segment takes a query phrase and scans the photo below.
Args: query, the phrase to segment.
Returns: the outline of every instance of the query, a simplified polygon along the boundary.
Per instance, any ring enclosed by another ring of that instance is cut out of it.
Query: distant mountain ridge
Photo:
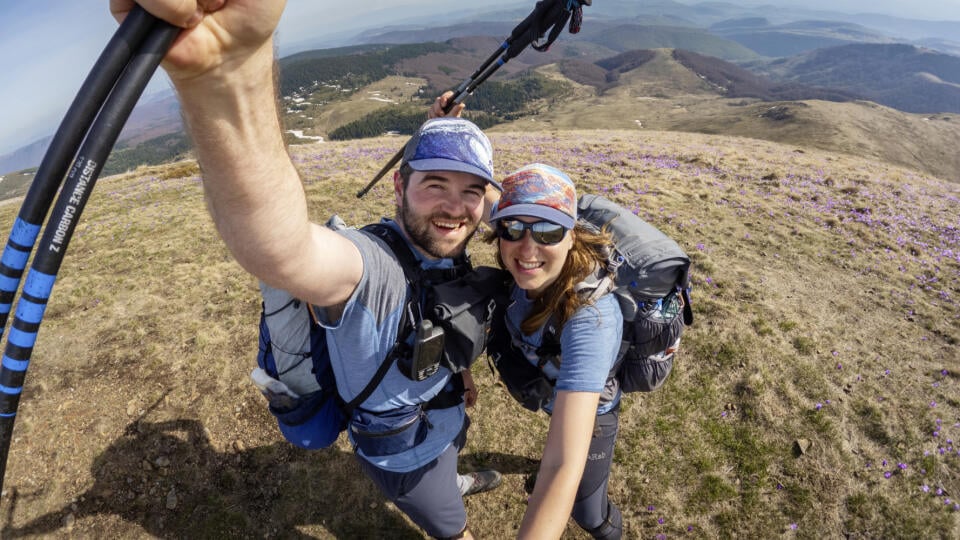
[[[786,59],[750,64],[749,69],[775,80],[832,88],[860,95],[867,99],[907,112],[920,113],[960,113],[960,57],[940,53],[903,44],[854,44],[818,50]]]
[[[852,93],[794,83],[779,83],[754,74],[732,63],[681,49],[672,49],[670,53],[671,58],[705,82],[718,95],[728,98],[754,98],[766,101],[816,99],[839,102],[857,100],[863,97]],[[592,86],[602,93],[619,86],[621,76],[639,68],[657,57],[657,50],[646,49],[627,52],[592,63],[579,60],[567,60],[559,62],[558,69],[563,75],[580,84]]]
[[[6,173],[35,167],[39,164],[49,145],[53,136],[48,136],[17,149],[10,153],[0,156],[0,175]]]
[[[632,50],[665,47],[670,48],[679,47],[729,60],[748,60],[760,57],[756,52],[723,37],[712,34],[708,29],[691,26],[650,25],[635,21],[588,20],[578,35],[557,41],[552,47],[568,57],[586,55],[596,58],[600,55],[609,55]],[[365,35],[364,39],[371,43],[374,39],[380,42],[407,44],[449,40],[460,37],[483,35],[506,37],[514,27],[513,23],[467,23],[436,28],[399,29],[388,32]],[[525,52],[522,56],[533,56],[539,53]]]
[[[546,54],[527,51],[509,62],[486,87],[493,88],[540,66],[557,63],[565,78],[603,92],[620,84],[619,76],[632,70],[653,49],[672,49],[675,61],[686,66],[717,93],[729,99],[745,98],[769,101],[820,99],[834,101],[866,99],[905,111],[928,113],[954,112],[959,109],[957,57],[900,44],[869,26],[840,21],[794,20],[795,13],[816,14],[799,10],[772,10],[760,7],[745,8],[715,2],[692,6],[668,0],[653,0],[641,3],[613,0],[590,7],[582,32],[576,36],[563,35]],[[393,77],[406,77],[405,85],[420,85],[413,95],[402,93],[407,110],[386,115],[408,127],[427,96],[458,84],[498,46],[500,38],[510,32],[522,10],[490,11],[490,20],[431,28],[414,24],[366,31],[358,40],[385,40],[393,43],[365,43],[300,53],[281,59],[281,84],[289,129],[306,137],[323,137],[352,122],[367,122],[371,126],[388,126],[390,121],[369,122],[363,118],[397,98],[380,96],[378,104],[366,99],[362,108],[343,101],[371,84]],[[106,173],[139,163],[141,159],[162,160],[166,152],[180,152],[186,149],[177,102],[172,94],[139,104],[124,130]],[[41,143],[0,158],[0,172],[27,168],[38,164],[45,146]],[[526,94],[531,98],[548,101],[563,93],[554,88],[545,94]],[[513,108],[510,118],[542,110],[546,103],[537,103],[526,112]],[[952,41],[929,37],[928,42],[949,48]],[[763,58],[797,50],[806,52],[786,58]],[[921,21],[913,21],[912,32],[928,27]],[[484,101],[482,92],[470,100],[473,106]],[[810,48],[842,42],[840,47]],[[889,22],[900,19],[864,18]],[[653,20],[670,25],[645,24]],[[935,28],[953,28],[950,22]],[[328,85],[320,94],[318,84]]]
[[[860,25],[843,22],[806,20],[777,25],[773,25],[766,18],[751,18],[747,19],[730,20],[712,25],[709,29],[713,33],[736,42],[763,56],[774,57],[783,57],[797,55],[814,49],[831,47],[855,43],[889,43],[894,42],[893,38]]]
[[[651,55],[631,55],[631,69],[617,73],[616,80],[599,90],[592,86],[580,86],[575,97],[534,118],[517,120],[493,130],[627,129],[690,132],[748,137],[854,155],[909,167],[954,182],[960,182],[960,153],[956,152],[956,142],[960,140],[960,114],[907,114],[869,101],[825,100],[829,95],[817,96],[823,89],[801,85],[778,85],[764,78],[746,74],[737,67],[682,51],[657,50]],[[544,73],[572,80],[563,63],[538,69]],[[603,74],[595,71],[594,80],[604,81]]]
[[[684,66],[693,71],[717,87],[718,92],[729,98],[756,98],[766,101],[795,100],[809,100],[813,99],[838,102],[852,101],[858,99],[863,99],[861,95],[828,87],[821,87],[795,82],[779,83],[755,74],[734,64],[685,50],[674,50],[672,54],[674,59]]]

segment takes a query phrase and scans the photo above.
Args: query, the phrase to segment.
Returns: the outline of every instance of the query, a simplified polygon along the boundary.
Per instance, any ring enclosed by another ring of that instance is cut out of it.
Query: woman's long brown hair
[[[589,302],[575,291],[575,285],[583,280],[598,267],[606,264],[609,251],[612,247],[612,238],[609,232],[592,230],[578,223],[573,231],[573,245],[567,256],[558,278],[535,300],[533,308],[521,325],[521,331],[528,335],[533,333],[545,323],[551,315],[556,314],[558,318],[558,325],[562,327],[577,309]],[[491,243],[498,238],[495,230],[487,235],[486,241]],[[498,243],[497,262],[501,268],[506,269],[501,257]]]

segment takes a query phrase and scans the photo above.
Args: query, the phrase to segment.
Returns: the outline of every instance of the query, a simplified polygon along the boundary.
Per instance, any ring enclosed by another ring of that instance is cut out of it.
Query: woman
[[[499,357],[498,367],[505,368],[507,362],[526,362],[535,367],[548,391],[536,404],[552,417],[535,485],[518,536],[522,538],[560,538],[570,516],[594,538],[619,539],[623,523],[619,509],[607,499],[607,485],[618,426],[620,391],[611,371],[618,354],[623,324],[619,304],[609,290],[610,278],[603,279],[611,241],[608,236],[577,225],[577,195],[569,176],[548,165],[534,164],[519,169],[502,181],[503,191],[489,219],[494,229],[488,240],[498,242],[498,263],[512,275],[514,282],[505,318],[506,335],[497,336],[496,340],[510,339],[509,352]],[[555,335],[559,335],[559,351],[548,342]]]

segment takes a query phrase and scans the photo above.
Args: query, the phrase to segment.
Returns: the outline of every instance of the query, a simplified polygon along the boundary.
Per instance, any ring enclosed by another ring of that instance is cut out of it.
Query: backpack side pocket
[[[617,372],[623,392],[649,392],[661,387],[672,370],[675,352],[679,348],[680,338],[684,328],[682,313],[683,309],[683,300],[679,294],[674,293],[653,303],[637,313],[635,320],[625,323],[623,341],[629,345],[620,362]]]

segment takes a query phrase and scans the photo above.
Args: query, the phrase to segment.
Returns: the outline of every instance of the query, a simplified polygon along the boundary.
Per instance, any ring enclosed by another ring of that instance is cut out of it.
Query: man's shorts
[[[457,468],[458,454],[465,444],[466,432],[470,422],[467,416],[462,430],[447,449],[438,458],[418,469],[404,473],[385,471],[375,467],[364,459],[357,457],[361,467],[379,488],[385,497],[395,504],[430,536],[437,538],[453,537],[462,532],[466,525],[466,513],[462,497],[459,491],[457,479],[458,473]]]

